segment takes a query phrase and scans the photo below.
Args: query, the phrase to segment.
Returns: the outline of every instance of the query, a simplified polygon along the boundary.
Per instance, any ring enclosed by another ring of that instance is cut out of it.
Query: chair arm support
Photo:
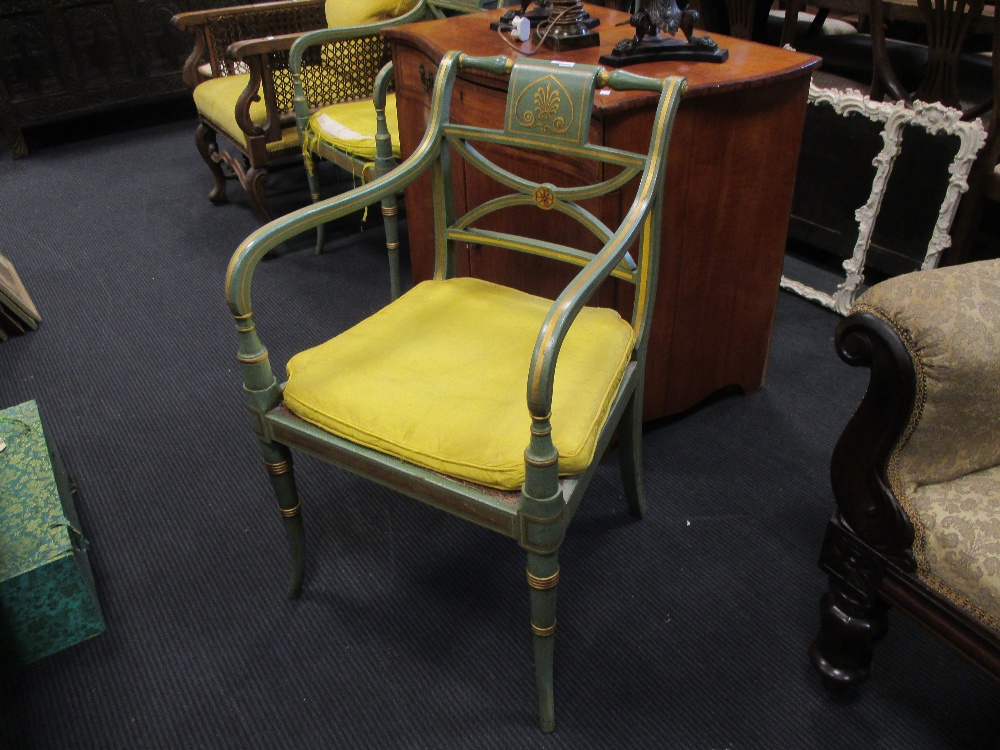
[[[235,110],[235,118],[239,127],[247,136],[258,135],[269,130],[273,132],[281,127],[278,121],[280,113],[274,112],[272,107],[267,107],[267,121],[263,128],[254,123],[250,115],[251,104],[259,99],[266,62],[260,57],[251,57],[246,60],[249,77],[247,85],[241,93],[237,100]]]
[[[579,272],[551,306],[539,332],[532,355],[527,384],[527,404],[531,420],[529,441],[525,451],[525,482],[522,492],[522,502],[527,510],[536,514],[560,513],[562,507],[558,479],[558,451],[552,439],[551,410],[556,365],[561,347],[572,323],[599,287],[617,267],[638,236],[642,239],[640,262],[645,265],[644,279],[655,278],[659,254],[660,221],[666,160],[674,116],[686,86],[685,78],[671,77],[658,81],[632,80],[632,74],[615,72],[606,77],[599,76],[598,83],[638,84],[643,89],[660,89],[660,99],[654,120],[646,169],[640,181],[635,199],[614,235],[586,266]],[[645,332],[649,323],[655,289],[654,281],[637,289],[637,301],[633,321],[637,337],[633,356],[638,358],[641,368],[645,349]]]
[[[906,343],[896,328],[882,317],[870,311],[860,310],[846,317],[837,328],[835,339],[838,354],[849,366],[870,368],[870,382],[865,396],[837,442],[831,459],[831,481],[834,495],[841,518],[866,543],[900,563],[905,569],[912,570],[914,565],[910,551],[914,538],[912,525],[893,490],[890,475],[890,462],[909,429],[917,404],[917,374]]]
[[[904,512],[908,506],[908,494],[920,486],[948,481],[1000,464],[1000,308],[1000,260],[976,263],[908,274],[876,285],[863,294],[837,330],[838,352],[849,364],[871,368],[870,386],[859,408],[842,435],[833,454],[831,477],[840,515],[863,540],[888,555],[906,558],[914,535]]]
[[[182,80],[187,87],[192,90],[200,83],[203,77],[198,73],[198,69],[207,59],[208,48],[206,30],[204,26],[189,27],[195,38],[191,52],[184,62],[182,69]]]

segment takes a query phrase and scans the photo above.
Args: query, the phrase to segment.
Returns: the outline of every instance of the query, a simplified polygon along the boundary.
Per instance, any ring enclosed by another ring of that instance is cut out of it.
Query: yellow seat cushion
[[[523,453],[529,441],[530,419],[526,399],[528,372],[535,341],[552,301],[473,278],[423,282],[373,316],[323,344],[295,355],[288,363],[284,402],[293,413],[335,435],[449,476],[504,490],[519,489],[525,477]],[[552,406],[552,436],[559,453],[559,474],[571,475],[583,472],[593,459],[597,440],[634,347],[634,329],[613,310],[585,307],[571,328],[558,358]]]
[[[310,118],[307,128],[307,142],[313,138],[338,150],[367,161],[374,161],[376,153],[376,118],[374,106],[370,99],[352,102],[334,104],[320,109]],[[398,158],[400,153],[395,94],[388,94],[386,104],[386,119],[391,138],[393,153]]]
[[[412,10],[420,0],[327,0],[325,7],[328,28],[341,28],[369,24],[387,20],[398,17]]]
[[[220,128],[223,134],[237,145],[246,147],[245,135],[238,125],[235,116],[237,100],[249,83],[250,74],[246,73],[223,76],[202,82],[194,89],[193,96],[197,110],[209,120]],[[297,145],[299,139],[296,126],[283,128],[281,140],[266,144],[269,151],[279,150]],[[250,115],[252,122],[258,125],[265,125],[267,118],[266,109],[263,98],[250,104]]]

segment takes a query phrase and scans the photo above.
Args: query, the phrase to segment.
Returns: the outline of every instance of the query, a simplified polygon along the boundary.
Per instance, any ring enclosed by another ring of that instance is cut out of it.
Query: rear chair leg
[[[383,198],[381,208],[383,218],[390,272],[390,286],[391,300],[395,300],[399,297],[401,289],[400,274],[398,212],[397,196],[393,194]]]
[[[320,200],[320,183],[316,168],[314,156],[311,150],[303,148],[303,164],[306,172],[311,201],[314,204]],[[316,228],[316,241],[315,254],[320,255],[325,239],[325,224],[321,223]]]
[[[631,515],[642,519],[646,513],[646,504],[642,476],[641,446],[642,442],[642,416],[640,412],[640,406],[642,402],[642,382],[632,394],[618,427],[619,443],[619,460],[624,492]]]

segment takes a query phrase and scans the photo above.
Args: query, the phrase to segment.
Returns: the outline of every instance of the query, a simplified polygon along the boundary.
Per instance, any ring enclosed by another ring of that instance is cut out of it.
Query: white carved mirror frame
[[[968,176],[979,151],[985,143],[986,130],[980,121],[961,121],[961,111],[936,103],[913,102],[911,107],[899,102],[877,102],[853,89],[842,90],[821,88],[810,83],[809,104],[829,104],[838,115],[860,114],[875,122],[884,123],[882,133],[883,147],[873,161],[876,171],[870,195],[866,203],[855,212],[859,230],[852,256],[843,262],[846,278],[831,295],[782,275],[780,286],[844,315],[849,312],[864,277],[864,266],[876,221],[894,164],[901,150],[905,126],[919,126],[932,134],[942,133],[959,137],[959,147],[949,167],[949,181],[920,271],[937,267],[942,253],[951,243],[950,231],[961,196],[968,190]]]

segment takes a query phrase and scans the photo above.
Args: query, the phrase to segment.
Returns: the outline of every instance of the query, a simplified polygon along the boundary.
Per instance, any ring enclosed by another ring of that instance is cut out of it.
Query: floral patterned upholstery
[[[909,428],[894,451],[889,471],[893,491],[913,523],[915,536],[913,550],[921,579],[1000,633],[1000,259],[900,276],[871,288],[858,301],[854,310],[867,310],[886,320],[900,333],[914,362],[917,376],[917,397]]]

